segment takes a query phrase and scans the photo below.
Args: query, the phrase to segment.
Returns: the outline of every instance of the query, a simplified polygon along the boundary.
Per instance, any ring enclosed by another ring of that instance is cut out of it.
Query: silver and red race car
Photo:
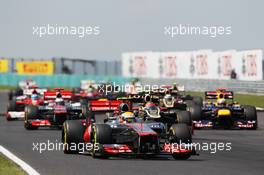
[[[43,104],[35,105],[27,105],[25,108],[25,121],[24,125],[26,129],[36,129],[39,127],[50,127],[52,126],[57,127],[61,127],[64,121],[67,120],[73,120],[84,119],[86,118],[87,110],[87,106],[84,105],[79,102],[75,102],[71,101],[72,96],[72,92],[70,91],[65,91],[62,89],[57,88],[53,91],[48,91],[44,93],[44,99]]]
[[[23,90],[21,95],[17,96],[13,96],[11,100],[9,102],[7,107],[6,118],[9,121],[16,119],[23,119],[25,115],[25,106],[30,105],[40,105],[44,103],[43,95],[45,91],[46,93],[47,89],[41,89],[36,86],[31,86],[26,89]]]
[[[144,122],[143,120],[136,122],[135,120],[131,121],[132,112],[125,112],[119,116],[127,115],[129,120],[119,120],[119,117],[115,120],[113,120],[100,124],[92,122],[88,122],[85,127],[81,121],[67,121],[63,124],[62,137],[64,153],[68,154],[80,152],[78,144],[88,144],[90,148],[85,151],[89,152],[94,157],[104,158],[120,156],[129,157],[144,157],[144,158],[160,156],[161,155],[171,156],[175,159],[187,159],[194,155],[198,155],[192,145],[192,136],[189,127],[185,124],[175,124],[168,128],[162,123],[153,121]]]

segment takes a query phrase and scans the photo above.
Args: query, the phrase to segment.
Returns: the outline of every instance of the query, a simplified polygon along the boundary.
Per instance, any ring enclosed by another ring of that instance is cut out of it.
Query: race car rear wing
[[[147,91],[143,93],[148,94],[159,96],[164,96],[166,94],[171,94],[172,96],[176,96],[180,93],[186,92],[185,91],[185,90],[184,86],[177,86],[176,90],[172,85],[164,85],[162,86],[158,89],[152,89],[151,91]]]
[[[233,99],[234,97],[233,92],[231,91],[219,91],[221,92],[215,91],[206,91],[205,94],[205,99]]]
[[[116,100],[102,99],[98,99],[96,100],[92,100],[88,101],[88,107],[90,111],[95,112],[109,112],[117,110],[119,105],[124,101],[122,100]]]
[[[159,96],[155,94],[150,94],[146,93],[148,94],[140,93],[142,94],[130,94],[125,97],[116,98],[119,100],[123,100],[125,102],[130,101],[128,102],[137,103],[143,103],[148,102],[150,101],[156,103],[154,102],[158,102],[159,98]]]
[[[44,89],[37,88],[33,89],[34,88],[30,89],[24,89],[23,92],[24,95],[32,95],[33,91],[35,91],[41,95],[43,95],[46,91],[47,93],[47,89],[42,88]]]
[[[183,85],[177,85],[177,90],[175,89],[174,88],[172,85],[163,85],[162,87],[161,85],[161,90],[162,88],[164,92],[164,90],[169,90],[173,91],[177,92],[175,91],[180,92],[184,92],[185,90],[185,86]]]
[[[29,79],[30,80],[23,80],[18,83],[18,86],[22,89],[28,88],[29,87],[37,85],[35,84],[37,83],[33,80]]]
[[[71,91],[62,91],[58,92],[54,91],[47,91],[49,92],[44,92],[44,100],[52,100],[56,99],[56,98],[59,92],[61,94],[61,98],[68,100],[72,98],[73,95]]]

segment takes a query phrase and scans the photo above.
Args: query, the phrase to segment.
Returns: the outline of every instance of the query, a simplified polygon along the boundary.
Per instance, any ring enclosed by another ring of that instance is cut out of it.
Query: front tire
[[[106,154],[105,156],[102,149],[103,148],[101,148],[103,144],[111,144],[112,142],[112,129],[109,125],[105,124],[94,124],[93,127],[93,132],[92,130],[93,135],[92,139],[93,147],[92,156],[95,158],[107,158]]]
[[[189,111],[179,111],[177,114],[177,122],[180,123],[184,123],[188,126],[192,126],[192,122],[191,115]]]
[[[186,124],[175,124],[171,126],[170,130],[171,144],[176,143],[181,145],[182,144],[190,144],[192,141],[192,137],[191,132],[189,128]],[[188,159],[191,155],[191,153],[189,152],[185,153],[172,153],[173,158],[177,160],[184,160]]]
[[[63,123],[62,133],[63,151],[66,154],[75,154],[79,152],[81,150],[78,150],[78,146],[80,143],[84,143],[83,136],[84,131],[84,127],[81,121],[79,120],[68,120]],[[71,149],[71,147],[72,146],[76,149]]]
[[[25,129],[30,130],[34,130],[39,128],[36,126],[32,126],[29,120],[33,119],[37,119],[36,118],[38,114],[38,108],[37,106],[29,105],[25,107],[25,114],[24,125]]]
[[[254,125],[253,129],[256,130],[258,125],[257,116],[257,112],[255,107],[254,106],[246,105],[245,107],[244,105],[244,110],[245,120],[248,121],[255,121],[256,123]]]
[[[8,105],[8,109],[6,110],[11,111],[16,111],[17,107],[16,102],[16,100],[13,100],[9,101]]]
[[[195,104],[187,104],[187,109],[191,114],[191,119],[194,121],[200,121],[202,117],[202,110],[201,106],[199,106]]]

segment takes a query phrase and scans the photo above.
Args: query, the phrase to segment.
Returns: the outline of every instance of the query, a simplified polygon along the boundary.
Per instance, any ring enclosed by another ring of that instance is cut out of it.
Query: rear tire
[[[8,94],[9,100],[12,100],[15,95],[15,94],[14,90],[10,90]]]
[[[10,100],[12,101],[9,101],[7,108],[6,120],[9,121],[15,120],[13,119],[12,119],[8,112],[11,111],[13,112],[16,111],[16,105],[17,107],[16,102],[15,100]]]
[[[202,110],[201,106],[199,106],[195,104],[189,104],[188,106],[187,104],[187,109],[191,114],[191,119],[194,121],[200,121],[202,117]]]
[[[19,88],[15,90],[15,96],[22,96],[24,92],[23,91],[21,88]]]
[[[16,100],[13,100],[9,101],[8,107],[8,111],[16,111],[17,105],[16,104]]]
[[[192,122],[191,115],[189,111],[181,111],[177,112],[177,119],[178,123],[184,123],[188,126],[192,126]]]
[[[199,106],[202,106],[203,104],[203,98],[199,96],[194,96],[193,99],[194,103]]]
[[[80,143],[84,143],[83,136],[84,130],[85,130],[83,125],[81,121],[79,120],[68,120],[63,123],[62,134],[62,142],[64,143],[63,146],[63,152],[66,154],[74,154],[79,153],[78,146]],[[77,149],[72,150],[70,146],[75,145],[72,147]]]
[[[195,105],[195,102],[192,100],[186,100],[185,102],[187,106],[190,106]]]

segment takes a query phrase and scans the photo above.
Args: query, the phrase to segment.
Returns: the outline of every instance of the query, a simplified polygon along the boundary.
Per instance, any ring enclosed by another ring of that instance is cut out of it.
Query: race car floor
[[[222,143],[224,144],[231,143],[231,150],[222,150],[223,144],[220,149],[223,151],[218,150],[214,153],[209,153],[216,151],[213,149],[197,151],[201,155],[192,157],[188,160],[182,161],[176,161],[172,159],[163,158],[151,159],[126,159],[122,158],[106,159],[94,159],[88,155],[65,155],[61,150],[45,151],[41,153],[35,149],[33,151],[33,143],[45,143],[52,142],[56,143],[60,142],[61,135],[61,131],[57,130],[42,129],[34,131],[26,131],[23,126],[23,121],[6,121],[4,117],[0,117],[0,144],[12,152],[33,167],[41,174],[77,174],[122,175],[153,174],[157,175],[176,174],[202,174],[200,175],[213,174],[257,174],[262,175],[264,171],[264,113],[258,113],[259,125],[259,129],[255,131],[241,130],[201,130],[195,131],[193,142],[198,142],[202,144],[206,147],[203,143],[212,144],[208,147],[215,147],[214,143]],[[0,91],[0,113],[4,113],[7,101],[7,94]]]

